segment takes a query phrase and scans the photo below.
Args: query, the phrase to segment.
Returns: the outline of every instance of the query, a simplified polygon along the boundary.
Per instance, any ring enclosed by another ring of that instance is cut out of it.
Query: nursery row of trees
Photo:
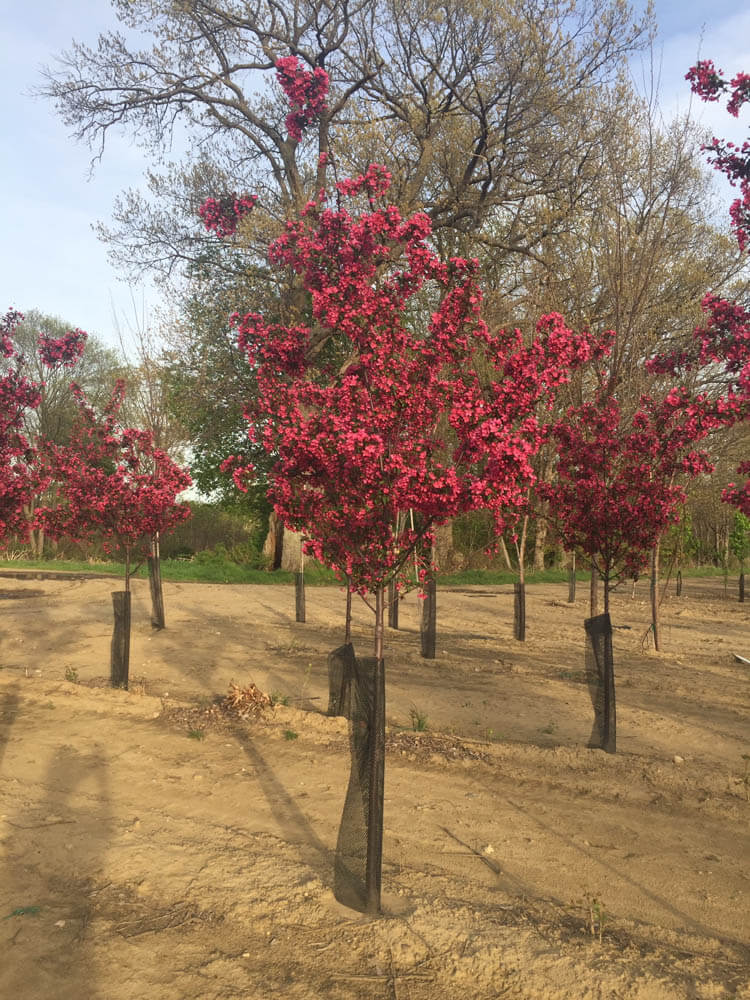
[[[117,206],[114,227],[101,230],[116,259],[161,273],[180,305],[163,380],[192,447],[198,485],[246,495],[253,511],[270,502],[280,523],[304,536],[306,548],[374,606],[373,720],[382,720],[385,588],[403,586],[413,563],[428,591],[435,571],[434,529],[449,518],[485,512],[497,540],[515,548],[521,568],[528,537],[544,552],[546,532],[588,561],[602,580],[604,613],[615,578],[658,568],[660,542],[685,506],[690,482],[704,488],[722,462],[737,474],[719,483],[723,503],[750,514],[746,455],[750,389],[750,313],[745,309],[748,152],[713,142],[714,165],[741,186],[742,197],[732,210],[733,236],[715,219],[697,132],[688,119],[661,125],[652,106],[627,83],[626,60],[646,44],[650,26],[617,0],[516,0],[474,8],[456,0],[335,0],[246,4],[218,0],[135,0],[115,7],[125,27],[154,34],[154,46],[134,53],[121,33],[102,36],[95,50],[76,44],[45,85],[67,122],[101,154],[110,128],[124,127],[163,154],[183,126],[195,141],[188,159],[149,176],[151,199],[130,191]],[[116,470],[136,498],[141,450],[152,461],[153,506],[174,516],[179,473],[139,433],[114,426],[119,390],[99,419],[78,392],[80,415],[69,444],[48,449],[61,503],[37,511],[35,522],[56,534],[99,523],[111,447],[126,453]],[[746,75],[727,81],[706,62],[688,74],[697,93],[710,100],[727,91],[732,114],[750,97]],[[379,846],[373,799],[367,845],[367,907],[379,909]],[[382,788],[382,753],[372,751],[369,790]],[[16,444],[15,466],[34,465]],[[117,482],[110,491],[125,506]]]

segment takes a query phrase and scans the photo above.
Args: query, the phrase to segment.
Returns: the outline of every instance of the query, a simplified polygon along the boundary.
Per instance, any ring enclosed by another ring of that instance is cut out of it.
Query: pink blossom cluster
[[[98,537],[108,550],[119,550],[130,558],[148,555],[151,538],[157,533],[166,533],[190,514],[188,505],[177,501],[177,496],[192,483],[189,475],[172,461],[166,453],[155,447],[150,432],[118,426],[117,416],[124,398],[125,384],[119,379],[102,416],[98,417],[77,385],[71,387],[78,404],[78,418],[69,444],[64,446],[49,445],[45,459],[47,474],[58,486],[58,505],[41,508],[37,513],[38,522],[52,538],[67,536],[77,541]]]
[[[741,147],[733,143],[714,138],[711,144],[703,148],[710,152],[710,161],[716,169],[727,176],[733,186],[739,186],[740,196],[733,203],[730,209],[732,224],[741,250],[746,250],[750,242],[750,142],[744,142]],[[729,81],[724,80],[721,69],[717,72],[711,60],[702,60],[689,70],[685,77],[691,82],[692,90],[705,101],[717,101],[723,92],[730,92],[727,109],[734,117],[738,117],[742,105],[750,100],[750,74],[741,72]]]
[[[235,234],[238,222],[253,209],[257,201],[257,195],[243,195],[227,194],[217,199],[210,197],[203,202],[199,209],[199,214],[207,230],[215,232],[218,237],[225,238]]]
[[[236,488],[242,492],[248,492],[248,483],[252,481],[253,476],[255,472],[255,468],[253,464],[246,461],[243,455],[230,455],[220,463],[220,471],[224,474],[231,475],[233,481]]]
[[[690,349],[657,358],[647,364],[649,370],[674,374],[699,371],[708,366],[715,368],[717,364],[722,368],[726,382],[724,392],[717,397],[700,396],[691,412],[694,419],[698,419],[698,410],[702,426],[710,430],[722,426],[729,426],[750,419],[750,311],[736,303],[707,294],[701,303],[707,321],[695,328],[693,342]],[[723,493],[724,500],[737,506],[745,512],[750,486],[749,480],[742,488],[731,484]],[[738,470],[739,475],[750,475],[750,463],[743,463]]]
[[[333,568],[359,592],[372,591],[391,578],[417,549],[424,557],[424,543],[433,526],[462,511],[488,506],[503,524],[522,501],[533,475],[531,460],[543,437],[542,413],[573,369],[606,348],[587,334],[574,334],[556,313],[541,319],[533,342],[526,346],[521,331],[491,333],[482,320],[476,261],[439,259],[432,248],[430,220],[420,212],[405,219],[393,204],[356,216],[343,209],[321,209],[290,223],[270,250],[271,262],[299,273],[311,300],[312,326],[271,324],[256,312],[235,317],[241,347],[257,374],[258,396],[247,406],[247,421],[272,460],[269,494],[275,510],[287,526],[304,532],[307,550]],[[387,187],[388,172],[376,165],[359,178],[338,187],[345,198],[366,190],[373,198]],[[317,356],[313,343],[322,333],[336,344],[328,361]],[[415,298],[420,293],[433,302],[433,310],[421,324]]]
[[[745,516],[750,517],[750,461],[742,463],[737,470],[739,475],[748,477],[743,486],[738,486],[734,483],[729,484],[722,494],[722,499],[726,502],[738,508]]]
[[[38,346],[39,357],[46,366],[52,368],[56,367],[73,368],[83,355],[88,334],[81,329],[75,328],[59,338],[54,338],[43,332],[39,333]]]
[[[317,66],[311,71],[305,69],[296,56],[291,55],[277,60],[275,64],[277,79],[289,102],[291,109],[285,122],[289,136],[296,141],[301,141],[303,130],[325,111],[329,87],[329,77],[325,70]]]

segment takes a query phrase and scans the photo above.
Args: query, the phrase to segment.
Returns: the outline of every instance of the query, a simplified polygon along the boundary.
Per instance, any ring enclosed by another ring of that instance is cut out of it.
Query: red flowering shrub
[[[97,417],[78,386],[71,386],[80,411],[69,446],[49,446],[46,458],[48,476],[57,486],[58,504],[38,510],[38,521],[51,537],[68,536],[75,540],[100,538],[108,550],[119,550],[126,560],[126,587],[132,559],[142,559],[149,553],[151,540],[157,532],[165,533],[190,515],[189,506],[177,501],[177,496],[192,483],[189,475],[153,444],[150,432],[120,427],[116,419],[124,397],[124,382],[119,380],[101,418]]]

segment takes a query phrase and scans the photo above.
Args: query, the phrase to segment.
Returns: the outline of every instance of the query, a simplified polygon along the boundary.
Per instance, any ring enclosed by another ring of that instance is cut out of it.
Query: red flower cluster
[[[257,201],[257,195],[241,195],[229,194],[216,199],[209,197],[202,204],[199,209],[199,214],[207,230],[215,232],[218,237],[223,238],[234,235],[239,220],[253,209]]]
[[[745,250],[750,242],[750,142],[746,141],[740,146],[714,138],[709,146],[703,147],[711,153],[710,160],[716,169],[726,175],[733,186],[739,185],[741,196],[733,202],[730,211],[733,227],[741,250]],[[726,81],[710,60],[702,60],[689,70],[685,77],[691,82],[691,89],[705,101],[718,101],[721,93],[730,92],[727,109],[734,117],[738,117],[741,106],[750,100],[750,74],[739,73],[730,81]]]
[[[38,346],[39,356],[45,365],[49,367],[60,367],[73,368],[83,354],[88,334],[81,329],[75,329],[56,339],[43,332],[39,333]]]
[[[480,317],[481,293],[476,280],[477,261],[441,261],[430,247],[430,220],[422,213],[403,219],[396,206],[386,205],[355,218],[343,209],[310,212],[288,226],[270,250],[270,261],[299,273],[310,296],[314,327],[270,324],[255,312],[235,317],[241,347],[257,374],[258,398],[248,404],[247,419],[273,461],[269,497],[284,524],[305,534],[308,550],[361,592],[376,590],[393,576],[435,525],[466,509],[490,507],[500,521],[512,516],[533,476],[530,461],[543,437],[536,411],[551,399],[572,368],[604,348],[586,335],[574,335],[556,313],[543,318],[529,347],[519,331],[491,333]],[[338,187],[346,197],[366,190],[372,198],[387,187],[387,171],[375,165],[364,175]],[[331,361],[321,361],[310,348],[321,332],[332,338]],[[420,302],[432,302],[432,313],[424,315]],[[406,511],[416,516],[414,529]]]
[[[329,77],[324,69],[317,67],[312,71],[305,70],[296,56],[291,55],[276,60],[276,71],[277,79],[289,102],[291,110],[286,119],[286,126],[289,136],[296,141],[301,141],[303,130],[317,118],[327,107],[326,103],[329,87]]]
[[[692,349],[655,359],[646,365],[652,371],[673,373],[695,371],[704,367],[721,365],[727,382],[724,394],[711,401],[706,396],[699,397],[702,424],[709,429],[720,426],[728,426],[750,419],[750,312],[738,304],[707,294],[702,301],[702,307],[707,318],[706,323],[695,328]],[[742,488],[732,484],[721,494],[724,500],[739,507],[744,513],[748,513],[748,497],[750,493],[750,480]],[[750,475],[750,463],[743,463],[737,471],[741,475]]]
[[[79,413],[70,444],[66,446],[50,446],[46,455],[47,475],[58,485],[58,505],[38,510],[38,522],[51,537],[68,536],[78,541],[98,536],[109,549],[116,548],[125,554],[128,561],[148,554],[150,541],[157,532],[165,533],[190,515],[189,505],[177,502],[177,496],[191,484],[190,476],[154,445],[150,432],[118,426],[117,415],[124,397],[125,383],[119,379],[102,417],[98,418],[77,385],[71,387],[78,404]]]
[[[738,474],[748,477],[744,485],[740,487],[733,483],[729,484],[722,494],[722,499],[726,502],[736,506],[745,516],[750,517],[750,461],[741,464],[737,470]]]

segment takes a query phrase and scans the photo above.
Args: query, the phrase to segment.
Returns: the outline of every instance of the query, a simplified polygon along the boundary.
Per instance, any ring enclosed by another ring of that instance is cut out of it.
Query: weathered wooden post
[[[111,687],[116,688],[128,689],[131,616],[131,595],[130,590],[112,593],[114,616],[114,628],[111,646]]]
[[[421,647],[421,654],[423,658],[434,659],[436,654],[436,601],[437,585],[435,576],[431,573],[424,585],[425,596],[422,605],[422,614],[420,631]]]

